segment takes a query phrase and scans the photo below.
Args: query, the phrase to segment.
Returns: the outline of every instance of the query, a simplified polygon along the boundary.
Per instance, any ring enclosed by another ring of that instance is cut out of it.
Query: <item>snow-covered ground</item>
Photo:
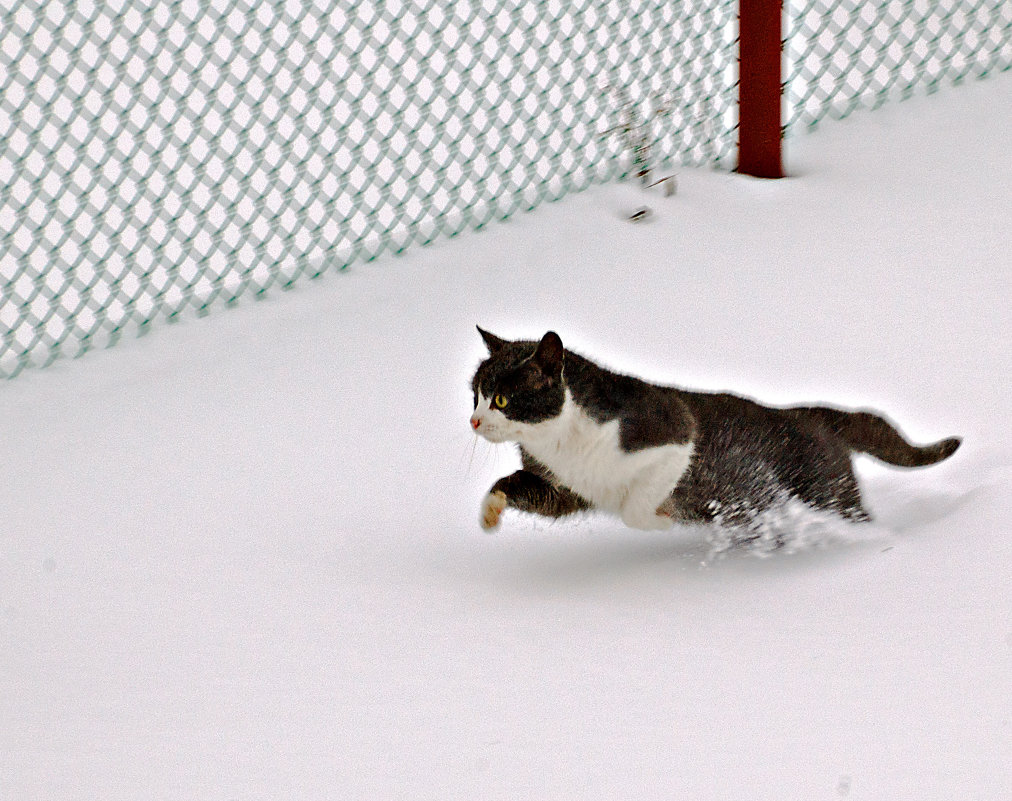
[[[681,170],[677,197],[651,199],[652,220],[633,225],[621,215],[642,202],[630,186],[602,187],[494,226],[175,327],[0,385],[3,510],[0,534],[0,799],[83,799],[750,799],[983,799],[1012,798],[1012,435],[1012,228],[1008,200],[1012,75],[852,117],[789,143],[790,179],[772,183],[703,170]],[[515,455],[474,439],[468,424],[470,374],[483,353],[475,322],[509,338],[557,330],[569,346],[615,368],[688,387],[733,389],[773,402],[821,401],[878,407],[921,441],[960,433],[965,445],[948,463],[913,473],[859,464],[875,525],[840,528],[820,547],[709,559],[706,530],[640,533],[599,515],[553,524],[509,513],[493,537],[478,529],[478,502],[494,478],[514,468]]]

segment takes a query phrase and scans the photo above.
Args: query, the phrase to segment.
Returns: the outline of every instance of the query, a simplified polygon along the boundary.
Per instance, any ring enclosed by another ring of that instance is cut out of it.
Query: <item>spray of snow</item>
[[[888,532],[876,524],[850,522],[831,512],[814,508],[795,497],[782,493],[780,501],[770,508],[751,516],[749,522],[743,525],[739,522],[746,513],[740,508],[726,509],[714,504],[716,517],[713,525],[707,527],[707,541],[710,547],[707,557],[708,562],[722,557],[733,551],[765,558],[777,552],[788,554],[837,545],[880,540],[888,536]]]

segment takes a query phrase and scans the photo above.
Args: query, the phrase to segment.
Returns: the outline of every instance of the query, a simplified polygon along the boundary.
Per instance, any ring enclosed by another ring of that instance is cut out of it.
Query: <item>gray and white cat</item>
[[[473,430],[492,443],[513,442],[519,445],[523,468],[496,481],[484,499],[480,520],[485,529],[495,528],[507,507],[555,518],[591,508],[617,514],[627,526],[639,529],[665,529],[677,522],[715,522],[748,529],[760,515],[792,500],[857,522],[871,519],[862,504],[850,457],[853,452],[869,454],[893,466],[914,467],[934,464],[952,455],[961,443],[957,437],[922,446],[910,445],[894,426],[877,413],[816,406],[773,408],[733,394],[696,392],[658,385],[607,370],[564,347],[558,335],[550,331],[539,341],[507,341],[478,328],[490,354],[473,375],[474,411],[470,420]]]

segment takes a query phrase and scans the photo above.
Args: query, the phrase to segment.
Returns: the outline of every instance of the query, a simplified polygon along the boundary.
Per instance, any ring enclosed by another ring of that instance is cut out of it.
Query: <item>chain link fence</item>
[[[628,170],[620,140],[601,133],[618,122],[620,94],[649,128],[656,165],[722,162],[734,152],[734,0],[292,0],[105,0],[0,0],[0,376],[113,343],[127,331],[145,331],[153,322],[226,304],[391,251],[476,228]]]
[[[107,0],[0,0],[0,377],[116,342],[125,332],[145,332],[153,323],[227,304],[386,253],[472,229],[622,174],[645,152],[623,153],[623,141],[649,145],[652,166],[734,164],[737,0]],[[788,11],[788,123],[803,126],[927,87],[1008,68],[1011,16],[1009,0],[794,0]],[[637,137],[603,136],[604,131],[636,122]]]
[[[1012,64],[1012,3],[1008,0],[788,0],[787,43],[787,128],[813,127],[824,118],[843,118],[860,107],[876,108],[888,100],[908,98],[918,90],[933,92],[946,83],[955,84],[1009,69]]]

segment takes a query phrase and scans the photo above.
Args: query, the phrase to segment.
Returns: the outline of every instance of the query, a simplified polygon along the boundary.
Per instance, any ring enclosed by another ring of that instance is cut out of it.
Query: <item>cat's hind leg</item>
[[[483,529],[490,530],[498,526],[502,512],[508,507],[553,518],[562,517],[589,508],[589,504],[574,492],[528,470],[518,470],[512,474],[499,479],[492,487],[483,500],[480,521]]]

